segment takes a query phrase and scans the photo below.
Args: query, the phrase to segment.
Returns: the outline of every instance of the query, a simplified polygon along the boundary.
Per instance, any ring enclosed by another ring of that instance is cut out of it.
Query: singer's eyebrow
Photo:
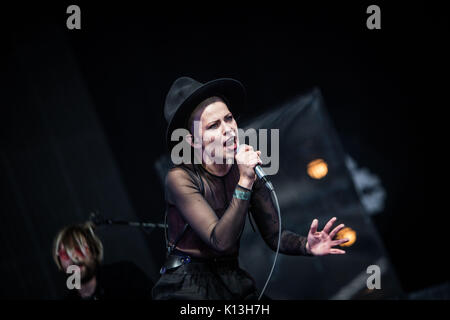
[[[215,119],[217,120],[214,120],[208,123],[207,126],[208,126],[215,123],[216,122],[221,120],[219,119]]]
[[[218,121],[220,121],[220,119],[215,119],[217,120],[214,120],[208,123],[207,126],[208,126]],[[231,112],[227,113],[224,117],[224,119],[231,115],[232,117],[232,113]]]

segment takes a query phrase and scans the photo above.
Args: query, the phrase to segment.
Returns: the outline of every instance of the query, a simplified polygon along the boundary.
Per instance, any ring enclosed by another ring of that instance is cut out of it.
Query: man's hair
[[[53,247],[53,258],[58,268],[59,269],[64,271],[59,257],[59,251],[62,244],[71,259],[75,250],[80,250],[84,255],[85,251],[85,247],[89,248],[93,258],[99,265],[103,259],[103,246],[100,239],[95,234],[93,230],[95,225],[91,222],[85,222],[87,223],[66,226],[58,232],[54,240]]]

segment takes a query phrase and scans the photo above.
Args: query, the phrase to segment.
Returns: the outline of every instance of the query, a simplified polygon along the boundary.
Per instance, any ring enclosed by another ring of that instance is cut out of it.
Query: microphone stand
[[[121,220],[115,220],[107,219],[103,218],[100,214],[96,213],[91,213],[90,217],[90,221],[92,221],[93,222],[95,226],[106,225],[124,225],[133,227],[152,228],[164,228],[168,225],[161,223],[137,222]]]
[[[163,228],[167,225],[160,223],[155,223],[141,222],[137,222],[118,220],[114,220],[106,219],[103,224],[114,225],[126,225],[134,227],[153,228],[158,228],[156,227]]]

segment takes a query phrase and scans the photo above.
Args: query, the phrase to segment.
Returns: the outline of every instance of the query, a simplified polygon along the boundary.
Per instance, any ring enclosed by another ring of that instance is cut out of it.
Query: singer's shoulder
[[[194,165],[187,164],[189,165],[184,164],[182,165],[174,166],[170,168],[166,176],[166,180],[165,181],[166,187],[176,187],[176,186],[181,184],[185,185],[187,183],[191,183],[195,184],[195,172],[193,166]]]
[[[190,175],[194,173],[195,173],[194,165],[192,164],[181,164],[179,165],[175,165],[171,167],[168,171],[168,175],[187,175],[185,174]]]

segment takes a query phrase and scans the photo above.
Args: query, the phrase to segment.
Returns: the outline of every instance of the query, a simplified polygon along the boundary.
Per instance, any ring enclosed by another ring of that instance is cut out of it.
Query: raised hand
[[[332,225],[336,221],[336,217],[333,217],[325,226],[323,230],[319,232],[317,231],[318,225],[318,220],[314,219],[312,223],[308,234],[307,241],[307,251],[312,254],[316,256],[320,256],[330,254],[345,254],[344,250],[333,248],[334,246],[350,241],[346,238],[338,240],[333,240],[337,233],[343,228],[344,228],[344,224],[340,224],[340,225],[336,227],[330,232]]]

